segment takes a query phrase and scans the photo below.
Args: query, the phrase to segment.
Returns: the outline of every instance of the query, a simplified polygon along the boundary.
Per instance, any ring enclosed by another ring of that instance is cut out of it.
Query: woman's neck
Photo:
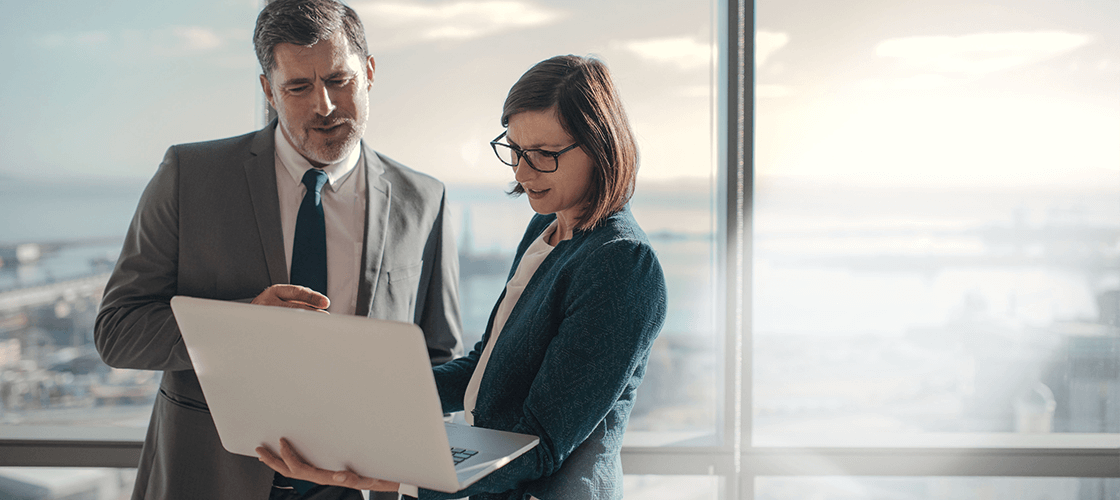
[[[567,220],[567,217],[562,217],[557,213],[556,225],[554,229],[546,239],[546,242],[551,246],[556,246],[559,242],[571,239],[574,233],[573,221]]]

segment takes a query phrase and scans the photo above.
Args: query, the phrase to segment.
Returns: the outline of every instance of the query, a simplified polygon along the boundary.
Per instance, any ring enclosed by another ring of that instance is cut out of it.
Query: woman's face
[[[534,211],[540,214],[556,213],[562,227],[570,230],[586,208],[587,198],[591,185],[593,162],[580,146],[558,156],[559,166],[555,172],[542,173],[528,166],[523,158],[514,169],[515,179],[523,188]],[[526,111],[512,115],[508,121],[506,140],[515,147],[522,149],[540,149],[554,152],[563,150],[576,142],[562,127],[555,108],[542,111]]]

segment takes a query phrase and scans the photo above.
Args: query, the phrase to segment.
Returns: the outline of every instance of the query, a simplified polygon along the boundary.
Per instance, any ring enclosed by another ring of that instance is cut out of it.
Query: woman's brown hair
[[[606,66],[598,59],[569,55],[550,58],[534,65],[512,86],[504,103],[501,124],[506,127],[511,116],[526,111],[543,111],[555,108],[562,127],[571,135],[593,162],[591,186],[586,196],[588,207],[582,214],[575,230],[588,230],[626,205],[634,192],[639,161],[637,146],[626,114]],[[510,191],[515,196],[525,192],[519,184]]]

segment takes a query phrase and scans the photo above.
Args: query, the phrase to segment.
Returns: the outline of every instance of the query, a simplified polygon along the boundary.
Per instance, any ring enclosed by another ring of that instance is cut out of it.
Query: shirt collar
[[[301,183],[303,176],[312,166],[291,144],[284,135],[281,129],[282,125],[278,123],[275,130],[275,146],[276,156],[297,184]],[[337,193],[342,193],[344,188],[348,191],[354,191],[353,183],[347,183],[360,158],[361,141],[342,160],[328,165],[322,169],[328,175],[328,184],[331,190]]]

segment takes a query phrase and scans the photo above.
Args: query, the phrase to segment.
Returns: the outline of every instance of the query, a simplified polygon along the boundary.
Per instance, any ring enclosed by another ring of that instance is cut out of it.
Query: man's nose
[[[333,102],[329,91],[326,85],[324,85],[315,89],[314,102],[314,109],[317,114],[321,116],[329,116],[337,106]]]

